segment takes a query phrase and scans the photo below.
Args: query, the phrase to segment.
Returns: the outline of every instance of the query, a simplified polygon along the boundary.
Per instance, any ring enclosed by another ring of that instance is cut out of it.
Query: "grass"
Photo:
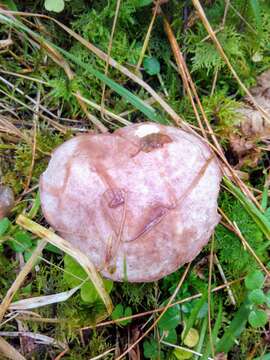
[[[150,1],[128,0],[124,2],[95,1],[89,5],[80,0],[66,3],[61,14],[46,11],[42,2],[24,4],[7,0],[0,9],[1,36],[0,51],[0,116],[2,183],[11,187],[15,195],[15,203],[11,212],[0,223],[0,353],[11,359],[28,359],[28,352],[35,359],[87,359],[91,358],[120,359],[129,358],[162,359],[213,358],[223,351],[231,359],[267,359],[268,344],[265,338],[268,331],[269,281],[268,251],[270,234],[268,199],[268,175],[269,161],[267,151],[263,151],[255,167],[243,167],[241,175],[231,158],[230,134],[239,134],[237,109],[242,107],[243,95],[247,95],[263,118],[268,121],[269,114],[258,103],[249,89],[256,81],[256,76],[269,67],[270,6],[265,2],[247,1],[245,7],[241,1],[216,2],[211,6],[195,0],[185,2],[169,1],[159,7]],[[139,120],[173,124],[195,133],[210,145],[219,157],[224,175],[219,201],[221,220],[210,243],[194,261],[158,282],[146,284],[113,283],[100,277],[88,258],[49,229],[42,215],[38,191],[38,179],[46,167],[52,151],[60,144],[74,135],[92,130],[106,132]],[[158,71],[143,67],[145,57],[153,60],[150,64],[159,64]],[[31,338],[33,332],[39,336],[41,344]],[[261,139],[256,139],[255,146],[261,146]],[[26,338],[28,343],[18,342]]]

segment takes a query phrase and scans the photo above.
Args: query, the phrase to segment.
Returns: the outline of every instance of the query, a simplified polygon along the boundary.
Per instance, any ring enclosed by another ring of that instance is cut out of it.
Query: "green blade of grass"
[[[223,176],[223,180],[227,188],[239,201],[247,212],[249,214],[268,240],[270,240],[270,223],[269,221],[261,211],[248,199],[243,192],[232,183],[228,178],[224,177]]]
[[[215,321],[214,327],[212,331],[212,340],[214,344],[215,345],[216,345],[218,337],[218,333],[220,328],[222,324],[222,319],[223,311],[222,302],[220,299],[219,303],[218,312],[216,319],[216,323]],[[202,357],[201,356],[201,360],[207,360],[211,350],[210,340],[209,338],[206,344],[205,350]],[[218,352],[217,348],[216,351],[217,352]]]
[[[152,107],[147,104],[137,96],[105,75],[99,71],[93,68],[91,65],[84,63],[74,56],[74,55],[55,45],[52,46],[63,54],[67,58],[77,65],[81,67],[85,70],[90,74],[93,75],[103,82],[120,95],[124,98],[136,108],[146,115],[149,119],[156,122],[160,122],[160,118]]]
[[[226,330],[223,336],[217,344],[216,349],[217,353],[223,352],[227,354],[234,344],[235,339],[241,334],[245,327],[248,319],[248,316],[251,310],[249,305],[248,304],[246,300],[240,307],[236,314],[235,315],[229,326]]]
[[[147,104],[141,99],[125,88],[99,71],[93,68],[92,66],[81,61],[72,54],[61,48],[51,42],[47,40],[45,41],[41,36],[30,29],[18,20],[4,15],[0,13],[0,21],[8,25],[14,26],[17,29],[26,33],[38,41],[41,45],[45,42],[61,53],[75,64],[79,66],[85,70],[88,74],[93,75],[103,82],[130,103],[137,109],[143,113],[149,119],[156,122],[161,122],[162,119],[151,106]]]
[[[183,335],[183,341],[187,335],[189,331],[193,326],[196,320],[197,320],[198,314],[207,299],[207,291],[202,297],[196,304],[193,308],[188,319],[186,323],[185,329]]]

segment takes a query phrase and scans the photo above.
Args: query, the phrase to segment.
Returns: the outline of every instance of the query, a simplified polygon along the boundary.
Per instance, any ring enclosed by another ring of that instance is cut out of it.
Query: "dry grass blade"
[[[121,72],[136,83],[146,90],[167,113],[178,126],[185,124],[185,121],[169,106],[167,102],[163,100],[161,96],[156,93],[149,85],[125,67],[121,65],[111,57],[108,58],[107,54],[102,51],[75,32],[68,27],[57,20],[48,16],[39,14],[22,12],[7,11],[0,8],[0,13],[11,16],[16,15],[24,17],[39,17],[51,20],[67,32],[71,36],[78,41],[89,50],[105,62],[109,59],[109,64],[113,67]]]
[[[220,263],[216,254],[214,256],[214,262],[218,269],[221,277],[225,284],[228,292],[228,295],[230,299],[233,306],[236,306],[236,301],[234,297],[233,293],[228,283],[226,276]]]
[[[199,0],[192,0],[193,4],[197,11],[199,16],[205,27],[208,33],[215,45],[220,54],[227,65],[232,74],[240,86],[244,91],[247,95],[253,104],[256,109],[262,114],[266,121],[270,122],[269,115],[256,101],[250,92],[241,80],[232,65],[229,59],[225,53],[216,35],[209,22],[201,5]]]
[[[120,116],[115,114],[108,110],[103,107],[103,108],[97,104],[86,98],[80,95],[77,95],[78,99],[80,99],[87,104],[99,111],[104,113],[110,117],[116,120],[117,120],[124,125],[129,125],[132,123]]]
[[[0,331],[0,336],[11,337],[18,337],[22,336],[30,338],[36,341],[37,343],[47,345],[51,345],[59,348],[66,349],[66,347],[67,347],[65,343],[58,341],[51,337],[44,335],[30,332],[26,331]]]
[[[33,171],[35,163],[36,150],[37,146],[36,145],[37,127],[37,122],[38,121],[34,120],[33,131],[32,152],[32,156],[31,163],[30,167],[29,172],[24,190],[24,192],[28,191],[31,183]],[[37,116],[35,113],[34,116]],[[38,112],[38,109],[37,110]]]
[[[21,131],[14,125],[12,124],[11,119],[1,114],[0,115],[0,132],[1,132],[16,136],[17,137],[24,140],[24,141],[30,145],[31,143],[30,139]]]
[[[67,300],[81,287],[79,286],[67,291],[55,294],[43,296],[35,297],[17,301],[10,304],[9,309],[12,310],[23,310],[32,309],[48,305],[66,301]]]
[[[68,62],[64,59],[62,55],[47,42],[45,40],[39,41],[39,39],[35,38],[35,41],[39,42],[39,45],[41,47],[46,50],[51,59],[57,63],[60,67],[62,67],[66,74],[69,80],[75,79],[74,78],[74,74],[70,67]],[[79,104],[89,120],[94,123],[94,124],[102,133],[106,133],[108,130],[104,124],[98,119],[90,114],[87,109],[87,107],[85,104],[79,97],[81,95],[79,91],[75,92],[75,96]]]
[[[11,95],[7,93],[0,89],[0,93],[1,93],[23,106],[33,112],[37,114],[44,119],[49,123],[56,129],[61,132],[65,134],[67,131],[67,127],[64,126],[60,124],[53,120],[41,113],[37,113],[34,109],[25,103],[14,96]]]
[[[209,269],[208,288],[208,323],[209,339],[212,355],[214,357],[215,357],[215,353],[214,348],[212,333],[211,316],[211,284],[212,280],[213,264],[213,259],[214,253],[213,255],[214,249],[214,236],[212,236],[211,247],[210,258],[209,265]]]
[[[182,78],[183,83],[186,91],[187,91],[189,98],[193,108],[194,113],[198,122],[200,129],[205,139],[207,139],[207,136],[205,130],[201,121],[200,116],[195,104],[193,97],[192,91],[190,85],[190,81],[191,77],[190,76],[184,60],[184,58],[181,51],[170,25],[164,15],[163,18],[165,31],[167,35],[177,64],[178,70]],[[210,129],[212,134],[213,133],[212,129]]]
[[[185,85],[187,83],[189,89],[189,83],[193,94],[189,94],[190,100],[193,104],[193,96],[194,96],[198,105],[208,132],[213,140],[214,146],[208,142],[208,143],[217,154],[218,154],[225,166],[223,169],[230,179],[232,178],[246,196],[260,209],[262,208],[256,198],[247,186],[239,177],[237,173],[230,165],[224,155],[222,148],[217,139],[208,120],[205,112],[199,97],[194,83],[191,77],[183,56],[179,46],[168,22],[164,17],[164,23],[167,34],[172,47],[173,52],[177,62],[179,71],[182,77]],[[201,121],[199,124],[201,129],[202,126]],[[195,114],[198,113],[196,109]]]
[[[23,356],[12,346],[4,339],[1,336],[0,339],[0,354],[1,354],[6,358],[12,360],[25,360],[27,359]]]
[[[242,242],[245,249],[246,247],[248,250],[255,259],[261,268],[265,273],[268,277],[270,277],[270,273],[266,267],[259,258],[255,251],[252,248],[242,234],[236,222],[233,222],[234,227],[236,231],[236,233]]]
[[[200,100],[194,83],[192,79],[185,61],[180,48],[175,37],[170,25],[164,16],[164,27],[171,45],[173,53],[175,57],[178,67],[179,72],[183,80],[184,85],[188,93],[191,102],[193,107],[194,112],[198,121],[200,128],[206,140],[207,138],[206,133],[201,122],[200,117],[193,99],[193,95],[195,98],[203,118],[205,124],[214,144],[214,150],[219,156],[223,162],[225,166],[224,170],[231,175],[231,176],[246,195],[260,208],[260,205],[255,197],[251,192],[244,182],[242,181],[234,170],[230,165],[224,155],[222,148],[217,139],[212,129]]]
[[[33,267],[35,265],[36,261],[46,245],[47,241],[45,240],[41,240],[37,247],[33,252],[30,258],[26,263],[16,278],[12,285],[9,289],[7,293],[0,306],[0,324],[5,314],[5,313],[10,305],[15,294],[20,287],[23,283],[26,277],[29,273]]]
[[[174,299],[178,293],[185,279],[190,268],[191,263],[189,263],[186,268],[174,292],[170,298],[168,302],[158,317],[149,328],[145,331],[143,335],[139,337],[136,341],[131,344],[126,351],[123,352],[120,356],[115,359],[119,360],[123,358],[148,334],[153,330],[172,303]]]
[[[159,8],[160,4],[159,5],[160,0],[157,0],[156,4],[155,5],[153,15],[147,31],[144,41],[143,45],[138,62],[136,66],[136,72],[137,74],[139,70],[141,65],[147,48],[150,38],[150,37],[153,27]]]
[[[61,67],[62,67],[70,81],[74,78],[74,74],[70,67],[68,63],[59,52],[50,45],[44,38],[40,38],[36,33],[28,29],[28,35],[30,35],[33,40],[29,39],[33,46],[44,49],[47,53],[49,57]],[[98,129],[102,132],[106,132],[109,130],[99,120],[90,114],[87,110],[87,108],[83,102],[78,98],[77,100],[82,109],[85,113],[89,120],[94,123]],[[9,21],[12,15],[0,8],[0,13],[9,14]],[[77,94],[80,95],[80,91],[76,91],[75,97],[77,98]],[[28,27],[24,27],[25,30]]]
[[[109,315],[112,311],[113,307],[111,300],[109,296],[104,288],[102,279],[97,272],[94,266],[86,255],[79,250],[73,247],[70,243],[46,228],[29,219],[23,215],[19,215],[16,222],[23,227],[29,231],[42,238],[46,238],[47,241],[55,246],[72,257],[82,266],[93,283],[97,291],[105,305]]]
[[[106,62],[104,74],[107,76],[108,75],[109,65],[109,59],[111,55],[112,46],[114,34],[116,26],[117,20],[119,13],[120,8],[121,0],[117,0],[115,14],[113,22],[112,29],[109,42],[107,56],[107,60]],[[102,88],[101,111],[102,116],[103,114],[103,109],[105,105],[105,93],[106,85],[107,84],[103,83]]]

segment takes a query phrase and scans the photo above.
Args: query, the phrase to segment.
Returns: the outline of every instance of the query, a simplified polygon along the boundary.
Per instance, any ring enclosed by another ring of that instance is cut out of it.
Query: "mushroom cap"
[[[78,136],[64,143],[55,150],[46,171],[42,175],[40,181],[41,204],[46,219],[62,236],[86,254],[104,276],[117,281],[144,282],[157,280],[175,271],[183,264],[192,260],[207,242],[219,220],[217,212],[217,200],[221,175],[218,162],[208,145],[196,136],[177,128],[151,123],[144,123],[124,127],[111,134],[89,134]]]
[[[0,186],[0,219],[8,215],[12,208],[13,208],[14,204],[15,201],[13,192],[11,188],[7,186],[1,185]]]

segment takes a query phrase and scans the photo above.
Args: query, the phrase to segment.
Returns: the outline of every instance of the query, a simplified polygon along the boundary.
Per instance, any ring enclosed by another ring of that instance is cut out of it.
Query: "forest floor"
[[[18,1],[0,0],[0,176],[0,358],[18,359],[133,359],[179,359],[243,359],[270,360],[270,265],[269,256],[270,234],[269,171],[270,103],[270,5],[268,0],[188,0],[184,1],[118,0],[72,0]],[[112,132],[125,124],[151,121],[194,130],[210,144],[218,156],[224,174],[219,199],[219,212],[221,220],[208,244],[195,260],[157,282],[136,284],[105,281],[107,304],[99,297],[93,275],[81,258],[67,248],[54,234],[42,214],[38,187],[40,176],[47,167],[52,152],[57,146],[76,135],[89,132]]]

